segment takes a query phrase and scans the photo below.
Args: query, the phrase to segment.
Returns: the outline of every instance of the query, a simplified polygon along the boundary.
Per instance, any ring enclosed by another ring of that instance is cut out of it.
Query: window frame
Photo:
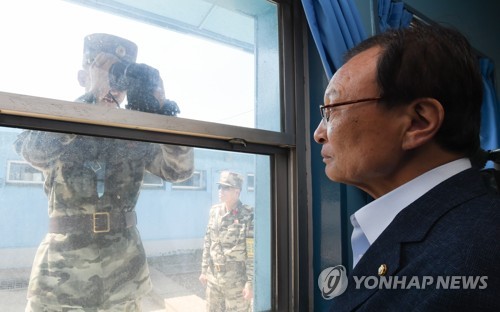
[[[146,171],[144,176],[143,178],[143,182],[141,187],[145,189],[160,189],[164,188],[165,184],[164,180]],[[149,179],[158,180],[158,183],[152,182],[147,182],[144,180]]]
[[[206,170],[197,170],[195,169],[191,178],[183,182],[177,183],[172,183],[171,188],[173,191],[190,190],[196,191],[197,190],[206,190]],[[191,180],[194,175],[198,175],[200,177],[196,178],[199,180],[200,184],[198,185],[181,185],[187,181]]]
[[[29,163],[23,160],[8,160],[7,163],[6,179],[6,183],[11,184],[15,184],[36,185],[43,185],[44,181],[43,174],[43,172],[37,169],[32,167]],[[41,179],[39,180],[17,180],[11,179],[11,172],[12,164],[18,164],[27,166],[35,172],[41,174]]]
[[[246,178],[247,191],[250,192],[254,192],[255,190],[255,174],[253,173],[247,173]],[[251,179],[252,183],[250,185],[250,181]]]

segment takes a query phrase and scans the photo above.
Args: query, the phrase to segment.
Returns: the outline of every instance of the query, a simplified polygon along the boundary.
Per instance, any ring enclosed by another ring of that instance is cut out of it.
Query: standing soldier
[[[145,172],[149,172],[168,181],[181,181],[190,177],[193,170],[193,148],[60,133],[27,130],[20,134],[15,145],[17,152],[34,167],[43,171],[45,178],[44,188],[48,198],[49,230],[37,250],[30,278],[26,311],[128,311],[141,311],[140,300],[152,287],[144,249],[137,229],[135,207]],[[86,94],[78,100],[85,103],[119,109],[127,90],[110,87],[110,68],[114,63],[135,64],[137,49],[135,44],[125,39],[106,34],[94,34],[85,37],[83,67],[79,74],[79,81],[86,89]],[[132,102],[143,107],[165,107],[162,81],[157,79],[156,89],[143,97],[129,98],[128,107]],[[153,71],[144,71],[144,75]]]
[[[208,287],[206,293],[207,311],[212,312],[235,311],[242,312],[251,310],[251,304],[253,297],[254,256],[253,213],[253,208],[242,203],[239,198],[243,182],[242,176],[234,172],[223,171],[218,182],[220,203],[211,207],[204,245],[201,274],[199,280]]]

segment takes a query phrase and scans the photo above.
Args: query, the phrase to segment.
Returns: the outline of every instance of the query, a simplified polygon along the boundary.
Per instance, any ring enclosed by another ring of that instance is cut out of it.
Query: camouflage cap
[[[82,63],[84,67],[92,63],[97,55],[102,52],[113,54],[122,61],[132,63],[136,61],[138,48],[136,44],[126,39],[113,35],[102,33],[96,33],[86,36],[84,39],[83,62]]]
[[[226,171],[222,171],[220,175],[219,183],[218,181],[217,184],[228,186],[240,189],[242,188],[243,181],[243,177],[239,174],[234,172]]]

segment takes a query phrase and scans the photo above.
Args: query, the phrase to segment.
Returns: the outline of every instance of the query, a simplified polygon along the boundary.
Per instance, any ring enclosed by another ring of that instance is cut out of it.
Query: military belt
[[[128,228],[135,226],[137,223],[137,218],[136,214],[133,210],[132,212],[98,212],[91,214],[86,214],[69,216],[51,217],[49,220],[49,233],[55,233],[65,234],[70,233],[105,233],[122,231]]]
[[[213,267],[216,272],[236,271],[243,268],[245,266],[245,262],[243,261],[230,261],[232,262],[227,262],[224,264],[223,265],[214,263]]]

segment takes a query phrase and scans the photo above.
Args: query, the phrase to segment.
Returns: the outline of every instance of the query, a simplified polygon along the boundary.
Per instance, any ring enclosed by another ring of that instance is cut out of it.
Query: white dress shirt
[[[350,218],[354,228],[352,237],[353,261],[353,268],[369,247],[389,225],[399,212],[433,188],[442,182],[455,175],[471,167],[469,158],[462,158],[435,168],[402,185],[397,188],[366,205],[354,213]]]

